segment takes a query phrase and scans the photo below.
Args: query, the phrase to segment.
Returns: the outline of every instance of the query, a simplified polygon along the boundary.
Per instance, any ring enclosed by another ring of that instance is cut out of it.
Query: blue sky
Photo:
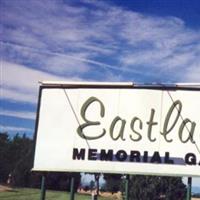
[[[7,131],[12,135],[16,133],[26,133],[31,137],[33,136],[38,92],[38,81],[47,80],[88,81],[128,81],[145,83],[158,82],[200,82],[200,2],[196,0],[150,0],[119,0],[95,1],[83,0],[79,1],[61,0],[0,0],[0,7],[1,18],[0,31],[1,49],[0,47],[1,60],[0,119],[0,131]]]

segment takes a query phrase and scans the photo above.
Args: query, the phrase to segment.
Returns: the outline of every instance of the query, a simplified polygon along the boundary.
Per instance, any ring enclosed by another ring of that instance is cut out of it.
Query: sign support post
[[[70,200],[74,200],[74,184],[75,180],[74,176],[71,177],[70,190]]]
[[[191,200],[191,196],[192,182],[192,178],[190,177],[188,177],[188,181],[187,190],[187,200]]]
[[[41,188],[41,195],[40,200],[45,200],[46,192],[46,178],[44,174],[42,175]]]
[[[130,176],[128,175],[126,175],[125,184],[125,200],[129,200],[129,186]]]

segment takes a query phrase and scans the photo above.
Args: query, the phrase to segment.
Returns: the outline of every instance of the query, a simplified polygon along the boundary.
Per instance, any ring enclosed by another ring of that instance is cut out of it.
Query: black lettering
[[[116,154],[115,156],[118,161],[125,161],[127,159],[127,155],[126,151],[123,150],[119,150]]]
[[[174,160],[170,159],[170,155],[169,152],[165,152],[165,156],[164,161],[166,164],[174,164]]]
[[[153,163],[161,163],[162,162],[161,159],[159,152],[156,151],[156,153],[155,151],[152,157],[150,162]]]
[[[196,155],[192,153],[187,153],[185,157],[185,163],[189,165],[196,165],[196,161],[197,163],[196,159]]]
[[[148,152],[146,151],[144,151],[143,160],[143,162],[146,162],[144,163],[148,162]]]
[[[113,159],[113,150],[108,150],[106,153],[106,150],[102,149],[100,155],[100,160],[105,161],[112,161]]]
[[[88,152],[88,160],[97,160],[97,149],[89,149]]]
[[[79,159],[84,160],[85,158],[85,149],[80,149],[80,151],[76,148],[74,148],[73,151],[73,160],[81,160]]]
[[[133,162],[140,162],[140,152],[138,151],[131,151],[130,156],[130,161]]]

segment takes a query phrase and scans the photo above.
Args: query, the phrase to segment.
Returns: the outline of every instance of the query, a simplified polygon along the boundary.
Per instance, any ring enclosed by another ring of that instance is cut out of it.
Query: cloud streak
[[[0,124],[0,127],[1,131],[5,132],[3,131],[7,132],[5,131],[18,131],[23,132],[30,131],[34,131],[31,129],[22,127],[10,126],[5,126]]]
[[[25,112],[26,111],[22,112],[24,111],[18,111],[4,110],[0,110],[0,115],[7,116],[9,116],[19,118],[33,120],[35,120],[36,116],[35,112],[27,112],[29,111]]]

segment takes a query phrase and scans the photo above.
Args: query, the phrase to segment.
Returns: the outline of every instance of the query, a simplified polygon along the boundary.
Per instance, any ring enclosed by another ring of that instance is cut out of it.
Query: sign
[[[40,86],[40,90],[36,128],[35,153],[33,170],[40,171],[62,171],[111,173],[134,174],[169,175],[174,176],[200,176],[200,87],[196,86],[181,86],[137,85],[135,86],[130,83],[70,83],[66,84],[56,83],[45,83]]]

